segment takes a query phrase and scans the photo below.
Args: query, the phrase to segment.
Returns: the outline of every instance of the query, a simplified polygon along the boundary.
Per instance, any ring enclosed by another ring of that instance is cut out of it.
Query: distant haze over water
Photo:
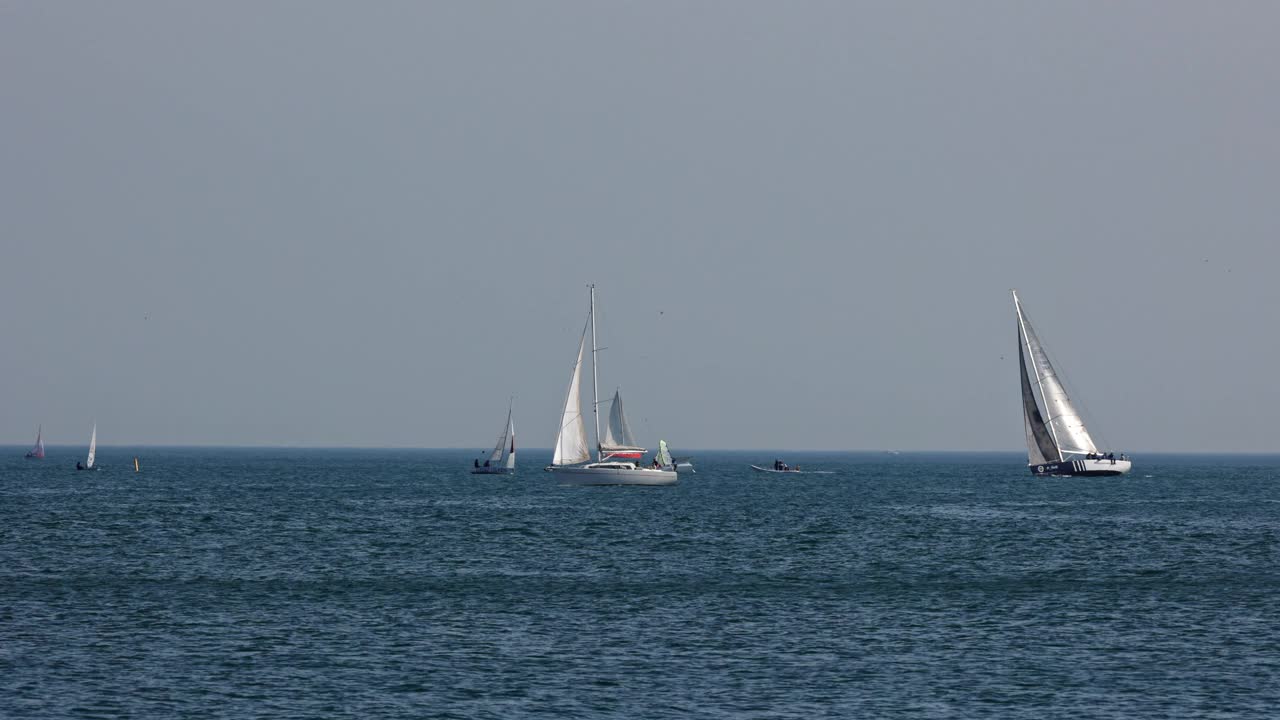
[[[1111,451],[1275,451],[1280,260],[1280,142],[1278,4],[1135,2],[1114,4],[776,3],[747,0],[732,7],[656,1],[630,4],[310,3],[302,16],[292,4],[232,5],[7,3],[0,12],[0,338],[0,441],[26,445],[42,423],[48,443],[83,444],[96,420],[102,444],[483,447],[496,436],[513,395],[518,444],[551,445],[593,281],[599,289],[602,395],[620,387],[639,441],[676,447],[1017,450],[1022,443],[1011,288],[1016,288],[1096,437]]]

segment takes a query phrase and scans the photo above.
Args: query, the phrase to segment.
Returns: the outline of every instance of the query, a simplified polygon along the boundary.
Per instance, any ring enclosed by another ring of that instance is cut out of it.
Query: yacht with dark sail
[[[1025,313],[1015,290],[1013,296],[1017,319],[1022,405],[1029,466],[1032,473],[1038,476],[1101,476],[1120,475],[1131,471],[1131,461],[1124,455],[1101,451],[1088,431],[1080,414],[1074,406]]]

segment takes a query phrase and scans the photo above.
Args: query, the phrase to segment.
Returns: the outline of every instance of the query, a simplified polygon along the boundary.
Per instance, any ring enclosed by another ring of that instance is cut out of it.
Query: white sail
[[[656,461],[660,467],[668,467],[673,465],[672,457],[669,452],[668,447],[665,440],[659,440],[659,448],[655,458]]]
[[[508,449],[505,461],[505,467],[512,470],[515,468],[516,460],[515,435],[514,424],[509,410],[507,434],[507,445]]]
[[[626,420],[620,395],[620,391],[616,391],[611,404],[611,411],[601,444],[601,451],[606,454],[613,452],[626,451],[644,451],[643,447],[637,444]]]
[[[1014,291],[1020,339],[1020,358],[1023,362],[1024,382],[1024,422],[1027,434],[1029,460],[1032,464],[1066,459],[1067,455],[1081,455],[1098,452],[1097,447],[1087,430],[1082,418],[1070,400],[1039,339],[1022,308]],[[1051,451],[1056,451],[1057,457],[1050,457]]]
[[[95,462],[96,448],[96,423],[95,423],[92,430],[87,459],[86,468],[92,468]]]
[[[580,374],[583,358],[586,337],[585,327],[573,371],[555,444],[552,465],[569,465],[585,462],[590,459],[585,422],[582,415],[580,399]]]

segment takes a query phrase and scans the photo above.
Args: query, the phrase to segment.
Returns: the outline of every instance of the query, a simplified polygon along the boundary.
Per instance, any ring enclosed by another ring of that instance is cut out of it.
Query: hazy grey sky
[[[84,443],[96,418],[102,443],[484,446],[493,441],[512,393],[522,446],[550,447],[586,308],[588,282],[599,285],[603,393],[621,385],[634,429],[651,448],[661,436],[677,448],[998,449],[1022,447],[1011,287],[1015,287],[1098,432],[1117,450],[1276,450],[1280,225],[1279,5],[1272,3],[950,3],[754,2],[258,3],[0,3],[0,440],[26,444],[43,422],[49,443]]]

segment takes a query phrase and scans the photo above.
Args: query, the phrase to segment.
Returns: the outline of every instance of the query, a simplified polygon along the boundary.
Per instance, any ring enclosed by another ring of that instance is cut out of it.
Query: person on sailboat
[[[76,470],[80,471],[85,469],[84,465],[79,461],[77,461],[76,466]]]
[[[480,467],[480,462],[478,458],[473,461],[473,464],[475,469],[479,469]]]

